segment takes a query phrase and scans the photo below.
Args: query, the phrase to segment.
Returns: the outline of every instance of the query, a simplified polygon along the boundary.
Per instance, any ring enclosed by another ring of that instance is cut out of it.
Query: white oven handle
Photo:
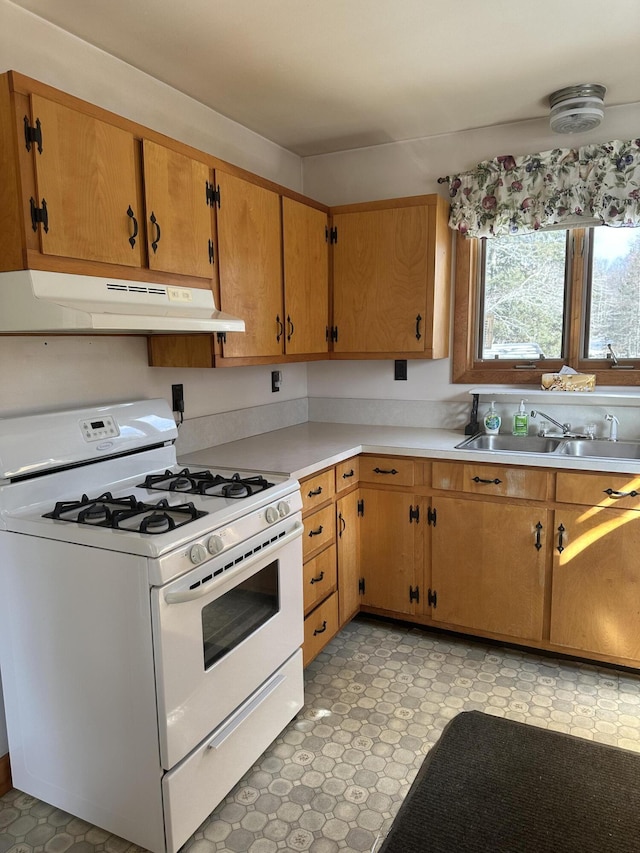
[[[237,713],[236,717],[229,721],[222,731],[219,731],[206,746],[207,749],[218,749],[228,738],[274,691],[285,680],[286,676],[281,673],[271,679],[249,703]]]
[[[277,550],[285,544],[301,536],[304,528],[302,523],[296,522],[293,528],[287,533],[269,546],[263,548],[254,556],[242,562],[242,570],[249,568],[256,563]],[[203,587],[199,587],[193,590],[188,590],[173,592],[166,592],[164,597],[166,604],[174,604],[190,602],[209,595],[211,591],[211,586],[207,584]]]

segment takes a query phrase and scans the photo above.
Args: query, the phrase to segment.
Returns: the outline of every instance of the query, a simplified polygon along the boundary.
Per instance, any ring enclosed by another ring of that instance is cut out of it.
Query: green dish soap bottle
[[[487,434],[498,434],[501,426],[501,418],[495,408],[495,402],[492,400],[490,407],[484,416],[483,422],[484,424],[484,429]]]
[[[512,434],[515,436],[528,436],[528,428],[529,416],[525,409],[525,400],[521,400],[519,411],[515,412],[513,418],[513,425]]]

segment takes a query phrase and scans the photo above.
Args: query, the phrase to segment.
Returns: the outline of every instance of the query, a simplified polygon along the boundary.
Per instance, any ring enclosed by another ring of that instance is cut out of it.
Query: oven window
[[[204,665],[206,670],[229,652],[279,611],[278,561],[276,560],[214,601],[204,607],[202,611],[202,618]]]

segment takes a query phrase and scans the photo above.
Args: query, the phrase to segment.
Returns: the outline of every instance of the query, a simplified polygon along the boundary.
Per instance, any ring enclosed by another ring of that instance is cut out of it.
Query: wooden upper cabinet
[[[323,211],[286,197],[282,197],[285,320],[285,350],[287,354],[303,354],[324,353],[328,352],[328,336],[329,316],[327,216]]]
[[[409,355],[436,358],[448,356],[450,272],[450,234],[447,226],[448,204],[438,196],[419,196],[410,198],[338,207],[332,210],[333,236],[333,299],[334,353],[405,353]]]
[[[228,336],[223,346],[223,357],[262,356],[279,356],[284,352],[285,319],[283,304],[281,243],[280,198],[277,193],[217,169],[214,180],[220,192],[220,206],[217,212],[218,256],[221,310],[245,320],[246,334]]]
[[[149,267],[155,270],[212,279],[213,263],[212,209],[207,200],[207,187],[212,177],[210,168],[204,163],[144,138],[143,153],[147,236]]]
[[[46,208],[47,224],[39,225],[40,249],[43,254],[137,267],[144,263],[144,249],[142,229],[143,212],[138,143],[130,132],[34,94],[30,97],[32,126],[39,124],[42,135],[41,153],[36,144],[32,145],[38,199],[33,200],[37,208]]]

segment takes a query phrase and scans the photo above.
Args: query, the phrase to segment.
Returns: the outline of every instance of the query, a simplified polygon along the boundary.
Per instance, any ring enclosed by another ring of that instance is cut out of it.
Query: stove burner
[[[234,473],[231,477],[226,477],[208,470],[193,472],[186,468],[176,473],[166,469],[163,474],[148,475],[140,487],[164,491],[179,491],[213,497],[222,497],[232,499],[243,499],[271,487],[273,485],[260,475],[255,475],[243,477],[238,473]]]
[[[176,505],[170,505],[166,498],[153,503],[138,502],[133,495],[119,498],[115,498],[108,492],[94,499],[89,499],[85,493],[80,500],[57,502],[53,511],[42,516],[57,520],[150,534],[162,534],[208,514],[204,511],[196,509],[192,502]]]

